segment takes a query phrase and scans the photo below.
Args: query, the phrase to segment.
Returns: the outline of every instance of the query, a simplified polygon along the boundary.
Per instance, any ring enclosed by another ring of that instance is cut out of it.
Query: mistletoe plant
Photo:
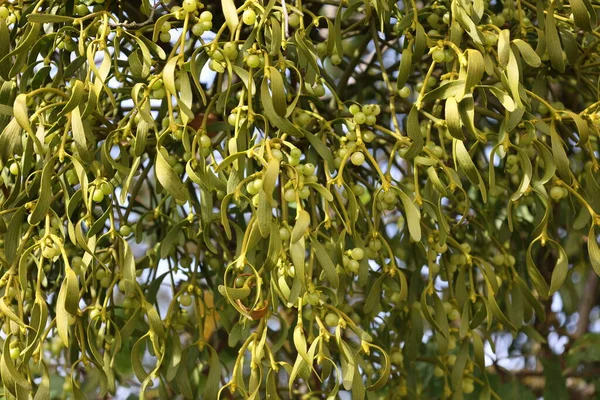
[[[128,393],[148,398],[334,399],[347,390],[353,398],[502,398],[500,379],[508,374],[489,356],[504,333],[515,338],[510,351],[523,357],[532,372],[544,361],[547,388],[553,395],[562,369],[549,363],[551,334],[564,335],[572,348],[582,344],[550,305],[557,296],[563,300],[562,316],[573,316],[580,303],[588,305],[580,337],[588,330],[588,315],[596,299],[586,299],[584,285],[600,272],[600,253],[596,227],[600,225],[599,132],[600,124],[598,3],[594,0],[423,0],[280,0],[151,2],[147,0],[0,0],[0,374],[4,398],[107,398]],[[590,359],[580,355],[573,366],[585,369]]]

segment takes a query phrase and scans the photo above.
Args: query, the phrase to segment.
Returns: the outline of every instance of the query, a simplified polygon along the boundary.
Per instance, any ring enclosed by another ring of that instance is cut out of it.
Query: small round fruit
[[[120,228],[119,233],[123,236],[129,236],[131,233],[131,228],[127,225],[122,225]]]
[[[325,89],[323,85],[321,84],[317,84],[311,89],[313,89],[313,93],[318,97],[321,97],[325,95]]]
[[[308,186],[303,186],[299,193],[299,198],[303,200],[305,200],[309,198],[310,196],[310,190]]]
[[[446,359],[448,365],[453,367],[456,362],[457,356],[453,354],[449,355],[448,354],[447,361]]]
[[[164,32],[160,34],[159,38],[161,42],[165,42],[166,43],[171,41],[171,36],[170,32]]]
[[[359,166],[363,164],[365,160],[365,157],[363,153],[359,151],[355,152],[354,152],[351,157],[351,161],[354,165]]]
[[[86,15],[88,12],[88,7],[84,4],[80,4],[76,6],[75,7],[75,12],[80,16]],[[0,18],[1,19],[2,19],[1,15]]]
[[[212,28],[213,27],[213,23],[210,21],[204,21],[200,23],[204,31],[210,31]]]
[[[365,131],[363,132],[362,133],[362,138],[364,142],[368,143],[372,142],[375,138],[375,133],[371,131]]]
[[[234,60],[237,58],[238,52],[236,44],[233,42],[228,42],[224,44],[223,49],[223,50],[225,54],[229,60]]]
[[[491,46],[495,45],[498,41],[498,36],[494,33],[486,33],[484,36],[486,44],[489,46]]]
[[[106,182],[102,182],[100,186],[100,189],[105,196],[108,195],[110,195],[113,191],[112,185],[110,183]]]
[[[327,44],[323,42],[321,42],[316,45],[317,54],[321,57],[325,56],[327,52]]]
[[[504,263],[505,258],[503,254],[499,253],[497,254],[495,254],[492,259],[492,263],[497,266],[502,266]]]
[[[435,25],[439,23],[439,17],[437,14],[433,13],[431,13],[427,18],[427,22],[431,25]]]
[[[354,116],[361,111],[361,110],[360,106],[356,104],[353,104],[349,106],[349,112]]]
[[[6,19],[10,14],[10,13],[9,9],[5,6],[0,6],[0,19]]]
[[[197,4],[196,0],[183,0],[182,6],[185,11],[189,13],[194,12],[197,8]]]
[[[210,148],[211,144],[211,140],[209,136],[207,135],[202,135],[200,138],[200,144],[202,148]]]
[[[457,309],[453,309],[448,315],[449,320],[451,321],[458,320],[460,317],[460,313]]]
[[[233,113],[231,114],[229,114],[227,119],[230,126],[235,126],[237,118],[237,114]]]
[[[444,376],[444,370],[437,366],[434,369],[433,374],[434,376],[439,378]]]
[[[275,159],[279,160],[280,162],[283,158],[283,153],[278,149],[272,149],[271,152],[271,156]]]
[[[406,98],[410,96],[411,92],[411,91],[410,87],[406,86],[403,87],[403,88],[398,91],[398,95],[402,98]]]
[[[19,168],[17,163],[15,162],[11,164],[9,168],[10,173],[15,176],[18,175],[19,172]]]
[[[198,22],[192,26],[192,34],[198,37],[202,36],[203,35],[205,31],[203,27],[202,23]]]
[[[102,202],[105,196],[105,194],[99,189],[95,189],[93,193],[93,197],[92,198],[94,202],[98,203]]]
[[[393,191],[395,190],[388,190],[383,193],[382,198],[386,203],[391,203],[395,204],[397,201],[397,197],[395,192]]]
[[[357,196],[361,196],[366,190],[364,186],[359,184],[357,184],[352,187],[352,189],[353,193]]]
[[[294,13],[289,16],[289,25],[294,28],[297,28],[300,24],[300,17],[298,14]]]
[[[330,326],[337,326],[339,322],[339,318],[336,314],[332,313],[328,313],[325,318],[325,323]]]
[[[20,351],[19,347],[10,347],[9,354],[10,352],[10,357],[12,360],[16,360],[20,355]]]
[[[306,297],[308,304],[313,305],[313,306],[318,304],[320,300],[320,297],[318,293],[316,292],[307,292]]]
[[[473,392],[475,388],[474,387],[474,383],[473,381],[469,379],[464,379],[461,385],[463,393],[465,394],[469,394]]]
[[[286,227],[281,227],[279,230],[280,240],[286,242],[289,240],[291,235],[290,234],[289,229],[285,228]]]
[[[356,113],[354,116],[354,120],[358,125],[366,123],[367,117],[363,111]]]
[[[254,10],[250,9],[246,9],[243,14],[242,16],[242,20],[244,24],[249,25],[253,25],[256,21],[256,14]]]
[[[360,268],[360,264],[358,261],[354,260],[350,260],[348,264],[348,270],[353,273],[357,274]]]
[[[517,155],[513,154],[512,154],[507,157],[506,163],[510,165],[514,165],[518,163],[519,159]]]
[[[341,58],[338,54],[333,54],[330,58],[331,62],[333,65],[337,65],[341,64],[342,59]]]
[[[54,249],[51,247],[44,247],[42,250],[42,256],[47,259],[52,259],[55,255]]]
[[[365,121],[367,125],[371,126],[376,124],[376,116],[373,114],[371,114],[366,116],[366,121]]]
[[[361,248],[357,247],[353,249],[352,248],[350,255],[352,258],[353,259],[359,261],[363,259],[364,257],[364,250]]]
[[[566,190],[563,188],[559,186],[553,186],[550,191],[550,197],[555,200],[557,201],[565,197],[566,195]]]
[[[313,175],[315,171],[316,168],[314,164],[310,163],[306,163],[304,166],[303,174],[307,176]]]
[[[213,17],[213,14],[209,11],[204,11],[200,14],[199,19],[203,22],[212,21]]]
[[[433,60],[438,63],[440,63],[444,61],[445,57],[444,51],[441,49],[437,49],[433,51],[432,56]]]
[[[310,122],[312,118],[309,114],[305,112],[302,112],[298,114],[297,118],[297,122],[302,126],[307,126]]]
[[[100,281],[100,285],[104,288],[108,288],[110,285],[112,281],[111,277],[107,276],[104,276]]]
[[[190,295],[186,294],[182,294],[179,298],[179,302],[182,306],[187,307],[188,307],[192,304],[192,300]]]
[[[290,150],[290,157],[297,159],[300,159],[302,155],[302,151],[298,148],[294,148]]]
[[[292,203],[296,201],[296,192],[294,189],[290,188],[291,189],[287,189],[284,193],[284,198],[288,203]]]
[[[398,365],[402,364],[403,360],[403,355],[401,351],[399,350],[395,350],[391,353],[390,357],[393,364]]]
[[[249,55],[246,61],[246,64],[251,68],[257,68],[260,64],[260,58],[256,55],[252,54],[254,55]]]
[[[469,253],[471,252],[471,248],[472,249],[470,244],[466,242],[465,242],[461,244],[461,248],[462,248],[464,252]]]
[[[167,21],[162,24],[160,29],[161,33],[168,33],[171,29],[172,27],[170,22],[168,21]]]

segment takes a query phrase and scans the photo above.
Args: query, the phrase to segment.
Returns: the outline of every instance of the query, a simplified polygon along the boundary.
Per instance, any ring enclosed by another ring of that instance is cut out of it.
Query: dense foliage
[[[132,393],[151,398],[336,398],[339,391],[351,391],[352,398],[518,398],[528,398],[521,382],[502,394],[513,373],[497,365],[498,339],[508,337],[510,354],[524,360],[521,371],[546,374],[546,385],[529,385],[535,393],[566,398],[563,370],[578,371],[578,390],[595,382],[583,373],[600,355],[585,350],[596,343],[587,318],[596,301],[600,256],[596,227],[600,225],[599,140],[600,117],[597,6],[592,0],[423,1],[351,0],[264,0],[167,3],[117,0],[0,0],[0,322],[2,330],[0,373],[5,398],[95,398]],[[554,362],[548,340],[553,334],[566,338],[568,349]],[[552,299],[562,301],[562,309],[551,308]]]

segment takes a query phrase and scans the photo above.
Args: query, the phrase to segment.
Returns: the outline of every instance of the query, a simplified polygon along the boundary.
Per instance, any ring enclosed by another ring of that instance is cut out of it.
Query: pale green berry
[[[411,92],[410,87],[406,86],[403,87],[403,88],[398,91],[398,95],[402,98],[406,98],[410,96]]]
[[[194,12],[197,8],[197,4],[196,0],[183,0],[182,7],[185,11],[189,13]]]
[[[244,24],[249,25],[253,25],[256,21],[256,14],[254,10],[250,9],[246,9],[242,15],[242,20]]]
[[[363,164],[365,160],[365,157],[363,153],[359,151],[355,152],[354,152],[351,157],[351,161],[354,165],[359,166]]]
[[[99,189],[95,189],[93,193],[93,194],[92,198],[94,202],[98,203],[102,202],[105,196],[105,194]]]

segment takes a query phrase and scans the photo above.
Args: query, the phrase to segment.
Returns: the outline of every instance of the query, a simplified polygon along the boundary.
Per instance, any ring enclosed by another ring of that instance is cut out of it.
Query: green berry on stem
[[[316,45],[317,54],[321,57],[323,57],[327,52],[327,44],[323,42],[321,42]]]
[[[189,13],[194,12],[197,8],[197,4],[196,0],[183,0],[182,7],[185,11]]]
[[[304,166],[303,174],[307,176],[315,174],[314,173],[316,168],[314,164],[310,163],[305,163]]]
[[[256,21],[256,14],[254,10],[250,9],[246,9],[243,14],[242,16],[242,20],[244,24],[249,25],[253,25]]]
[[[325,95],[325,89],[323,85],[321,84],[317,84],[313,87],[313,91],[316,96],[321,97]]]
[[[297,28],[300,24],[300,17],[298,14],[294,13],[289,16],[289,25],[294,28]]]
[[[129,236],[131,233],[131,228],[127,225],[122,225],[120,228],[119,233],[123,236]]]
[[[18,347],[11,347],[9,351],[10,355],[10,357],[12,360],[16,360],[20,355],[20,351]]]
[[[256,55],[252,54],[254,55],[250,55],[247,57],[246,64],[251,68],[257,68],[260,64],[260,58]]]
[[[443,50],[441,49],[437,49],[433,51],[432,56],[434,61],[438,63],[439,63],[443,62],[445,58],[445,54]]]
[[[565,197],[568,193],[564,193],[568,191],[563,188],[559,186],[553,186],[550,190],[550,197],[556,201],[557,201]]]
[[[171,23],[168,21],[167,21],[162,24],[160,29],[161,33],[168,33],[171,29]]]
[[[325,318],[325,323],[329,326],[333,327],[338,325],[339,321],[339,317],[336,314],[332,313],[328,313]]]
[[[354,119],[355,123],[360,124],[358,125],[366,123],[367,117],[364,112],[359,112],[354,115]]]
[[[397,92],[401,98],[406,98],[410,96],[411,92],[411,91],[410,87],[406,86],[405,86]]]
[[[224,52],[228,59],[232,60],[236,59],[238,54],[237,45],[233,42],[228,42],[224,44],[223,49]]]
[[[203,27],[202,23],[197,23],[192,26],[192,34],[196,36],[197,37],[199,37],[203,35],[205,31]]]
[[[201,22],[201,24],[202,28],[206,31],[210,31],[212,29],[213,25],[214,24],[210,21],[205,21]]]
[[[105,196],[105,194],[99,189],[95,189],[93,193],[93,194],[92,198],[94,202],[98,203],[102,202]]]
[[[189,307],[192,303],[192,300],[190,295],[186,294],[182,294],[178,299],[180,304],[185,307]]]
[[[364,257],[364,250],[361,248],[357,247],[353,249],[352,248],[350,255],[354,260],[359,261],[363,259]]]
[[[168,32],[164,32],[160,34],[159,38],[161,42],[165,42],[166,43],[171,41],[171,34]]]
[[[351,155],[351,161],[354,165],[358,166],[363,164],[365,160],[365,157],[363,153],[359,151],[356,152]]]
[[[294,189],[290,188],[291,189],[287,189],[284,193],[284,198],[288,203],[292,203],[296,201],[296,192]]]
[[[213,17],[213,14],[209,11],[204,11],[200,14],[199,19],[199,20],[203,22],[212,21]]]
[[[281,227],[279,230],[280,240],[284,242],[287,242],[290,238],[291,237],[290,233],[288,229],[284,227]]]

